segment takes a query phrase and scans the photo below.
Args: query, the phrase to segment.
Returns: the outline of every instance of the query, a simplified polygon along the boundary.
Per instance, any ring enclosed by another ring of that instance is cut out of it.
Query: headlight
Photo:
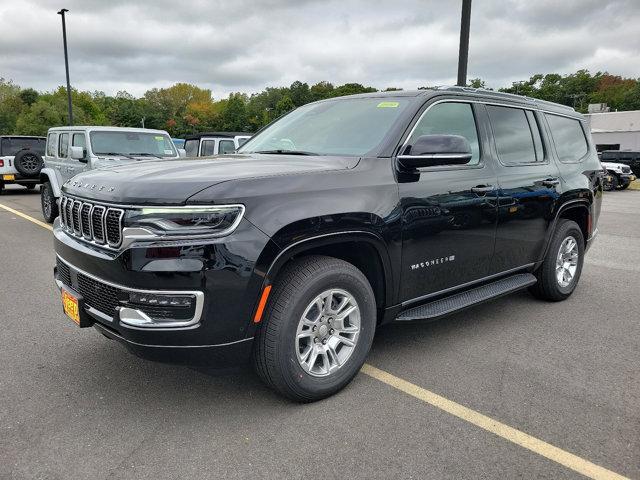
[[[173,207],[141,207],[137,209],[128,210],[124,219],[124,226],[131,228],[141,228],[156,235],[172,237],[177,236],[211,236],[216,237],[230,234],[240,222],[244,213],[244,205],[221,205],[219,206],[195,206]]]

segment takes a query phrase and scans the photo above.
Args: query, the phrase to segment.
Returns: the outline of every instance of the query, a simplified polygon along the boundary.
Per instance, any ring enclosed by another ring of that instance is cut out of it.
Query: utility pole
[[[66,75],[67,88],[68,110],[68,119],[69,127],[73,125],[72,99],[70,82],[69,69],[68,56],[67,41],[66,30],[65,13],[70,10],[63,8],[57,14],[61,15],[62,20],[63,42],[65,63]]]
[[[462,0],[462,8],[460,32],[459,57],[458,65],[457,84],[459,86],[466,86],[468,57],[470,24],[471,4],[471,0]]]

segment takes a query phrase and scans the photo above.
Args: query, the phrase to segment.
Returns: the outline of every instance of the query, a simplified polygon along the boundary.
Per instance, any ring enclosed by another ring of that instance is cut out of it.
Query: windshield
[[[5,137],[0,140],[0,155],[5,156],[15,156],[20,150],[27,149],[31,150],[43,156],[45,152],[45,139],[41,138],[11,137]]]
[[[169,136],[165,134],[146,132],[101,131],[91,131],[90,136],[91,147],[94,155],[132,155],[156,157],[176,157],[177,155],[174,145]]]
[[[302,106],[279,120],[251,139],[239,149],[239,153],[281,153],[294,152],[301,154],[363,156],[379,145],[409,103],[406,98],[368,98],[339,99]]]

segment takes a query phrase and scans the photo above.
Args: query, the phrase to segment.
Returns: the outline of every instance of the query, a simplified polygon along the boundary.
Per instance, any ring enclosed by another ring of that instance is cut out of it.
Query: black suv
[[[251,358],[261,379],[286,396],[304,402],[326,397],[344,387],[362,367],[377,328],[387,322],[432,319],[526,287],[537,297],[552,301],[566,300],[578,283],[586,250],[596,233],[602,193],[602,170],[582,116],[571,108],[518,96],[464,88],[450,87],[423,91],[364,94],[305,104],[263,129],[234,154],[210,160],[183,160],[122,166],[79,174],[64,185],[59,218],[55,223],[56,281],[62,292],[64,311],[81,326],[92,326],[145,358],[196,363],[238,363]]]

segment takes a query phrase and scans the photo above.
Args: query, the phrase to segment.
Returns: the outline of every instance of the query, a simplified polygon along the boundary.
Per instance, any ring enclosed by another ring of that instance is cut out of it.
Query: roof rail
[[[526,96],[480,88],[457,86],[438,86],[433,89],[437,90],[456,91],[460,92],[475,93],[486,96],[489,96],[497,98],[510,99],[527,102],[527,103],[543,105],[552,105],[558,108],[566,109],[572,111],[576,110],[572,107],[557,103]]]

